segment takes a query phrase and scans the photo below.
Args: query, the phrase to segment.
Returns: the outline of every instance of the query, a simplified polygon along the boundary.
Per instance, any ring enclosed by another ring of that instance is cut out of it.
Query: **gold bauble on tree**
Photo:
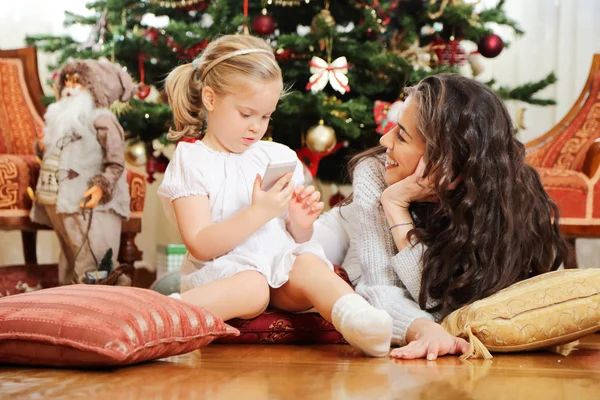
[[[333,128],[327,125],[325,125],[323,120],[321,120],[318,125],[313,126],[308,129],[306,136],[306,144],[308,148],[312,151],[316,153],[325,153],[331,151],[335,147],[336,143],[336,137],[335,132]]]
[[[312,20],[311,27],[311,33],[317,35],[322,35],[328,32],[330,28],[333,28],[336,24],[336,22],[329,10],[329,0],[325,0],[325,8],[320,11]],[[325,51],[327,48],[328,40],[325,38],[321,38],[318,42],[321,51]],[[330,52],[331,48],[327,51]]]
[[[131,164],[135,166],[141,166],[146,164],[147,160],[146,146],[144,142],[140,141],[132,141],[127,143],[126,147],[125,156],[126,161]]]
[[[311,25],[311,33],[316,34],[322,34],[322,27],[331,27],[335,26],[336,22],[331,13],[328,9],[322,9],[313,19]]]

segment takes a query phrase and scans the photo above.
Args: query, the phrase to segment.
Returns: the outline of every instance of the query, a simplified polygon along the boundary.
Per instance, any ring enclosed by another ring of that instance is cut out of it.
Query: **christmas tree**
[[[524,32],[503,12],[503,0],[494,8],[475,13],[475,5],[463,0],[257,0],[240,2],[232,0],[104,0],[90,3],[86,6],[96,12],[90,18],[66,12],[66,25],[85,24],[94,26],[88,41],[80,44],[71,38],[40,35],[28,38],[27,42],[46,52],[57,53],[58,59],[52,70],[72,58],[107,58],[121,64],[139,83],[138,95],[126,105],[118,105],[115,109],[130,139],[128,158],[133,162],[146,162],[148,173],[163,172],[168,160],[159,152],[166,143],[165,134],[170,126],[171,112],[162,92],[162,82],[170,70],[181,63],[191,62],[213,38],[223,34],[248,33],[264,37],[271,43],[291,91],[281,102],[270,126],[268,137],[294,148],[313,174],[326,181],[341,182],[345,177],[345,166],[348,156],[376,144],[395,111],[394,103],[402,98],[403,87],[414,84],[427,75],[445,72],[455,72],[477,75],[479,71],[479,57],[496,57],[507,44],[489,28],[490,23],[510,26],[518,36]],[[540,105],[555,104],[552,100],[533,97],[537,92],[555,81],[554,74],[540,80],[515,88],[496,87],[495,82],[486,82],[504,99],[513,99]]]

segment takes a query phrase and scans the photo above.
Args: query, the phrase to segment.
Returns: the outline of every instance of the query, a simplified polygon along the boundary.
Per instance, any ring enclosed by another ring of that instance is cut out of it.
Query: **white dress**
[[[169,219],[176,223],[172,201],[181,197],[196,195],[208,195],[212,222],[217,223],[230,218],[251,205],[254,180],[258,173],[262,176],[269,162],[297,161],[297,167],[293,175],[294,186],[304,183],[303,167],[295,152],[286,146],[275,142],[259,141],[240,154],[220,152],[210,148],[200,141],[192,143],[180,142],[166,171],[163,182],[157,191]],[[280,287],[287,282],[296,256],[303,253],[310,253],[320,258],[333,270],[332,264],[328,261],[320,244],[315,241],[297,244],[285,228],[285,213],[270,221],[254,233],[246,240],[228,253],[210,261],[205,262],[195,259],[188,251],[181,266],[181,291],[183,292],[197,286],[232,276],[242,271],[255,270],[264,275],[269,285],[274,288]]]

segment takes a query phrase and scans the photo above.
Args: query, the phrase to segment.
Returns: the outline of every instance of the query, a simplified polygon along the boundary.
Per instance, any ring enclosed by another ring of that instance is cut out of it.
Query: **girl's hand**
[[[278,180],[272,188],[267,191],[263,191],[261,188],[262,180],[259,174],[257,175],[254,183],[252,195],[252,206],[268,220],[269,220],[278,216],[283,212],[290,201],[293,193],[293,185],[291,181],[293,175],[292,173],[288,173]]]
[[[290,223],[301,229],[310,229],[324,208],[324,203],[319,201],[320,197],[320,194],[312,185],[305,188],[303,185],[299,185],[294,191],[288,207]]]
[[[389,206],[396,206],[407,209],[411,202],[416,200],[423,199],[433,194],[433,185],[429,178],[423,178],[423,174],[425,169],[425,164],[422,157],[421,158],[415,171],[413,174],[398,182],[391,185],[385,189],[381,196],[381,202],[384,207]]]
[[[401,359],[408,359],[427,358],[427,360],[435,360],[438,356],[442,356],[448,354],[465,354],[469,349],[470,345],[466,340],[454,336],[450,334],[440,325],[432,321],[424,319],[417,319],[409,328],[409,332],[413,330],[413,340],[405,346],[392,350],[389,357]]]

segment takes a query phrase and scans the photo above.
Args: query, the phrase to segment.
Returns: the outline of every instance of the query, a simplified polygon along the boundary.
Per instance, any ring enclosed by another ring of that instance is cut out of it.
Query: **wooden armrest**
[[[592,144],[588,150],[586,156],[582,169],[582,172],[590,178],[594,176],[600,165],[600,138],[597,138]]]

